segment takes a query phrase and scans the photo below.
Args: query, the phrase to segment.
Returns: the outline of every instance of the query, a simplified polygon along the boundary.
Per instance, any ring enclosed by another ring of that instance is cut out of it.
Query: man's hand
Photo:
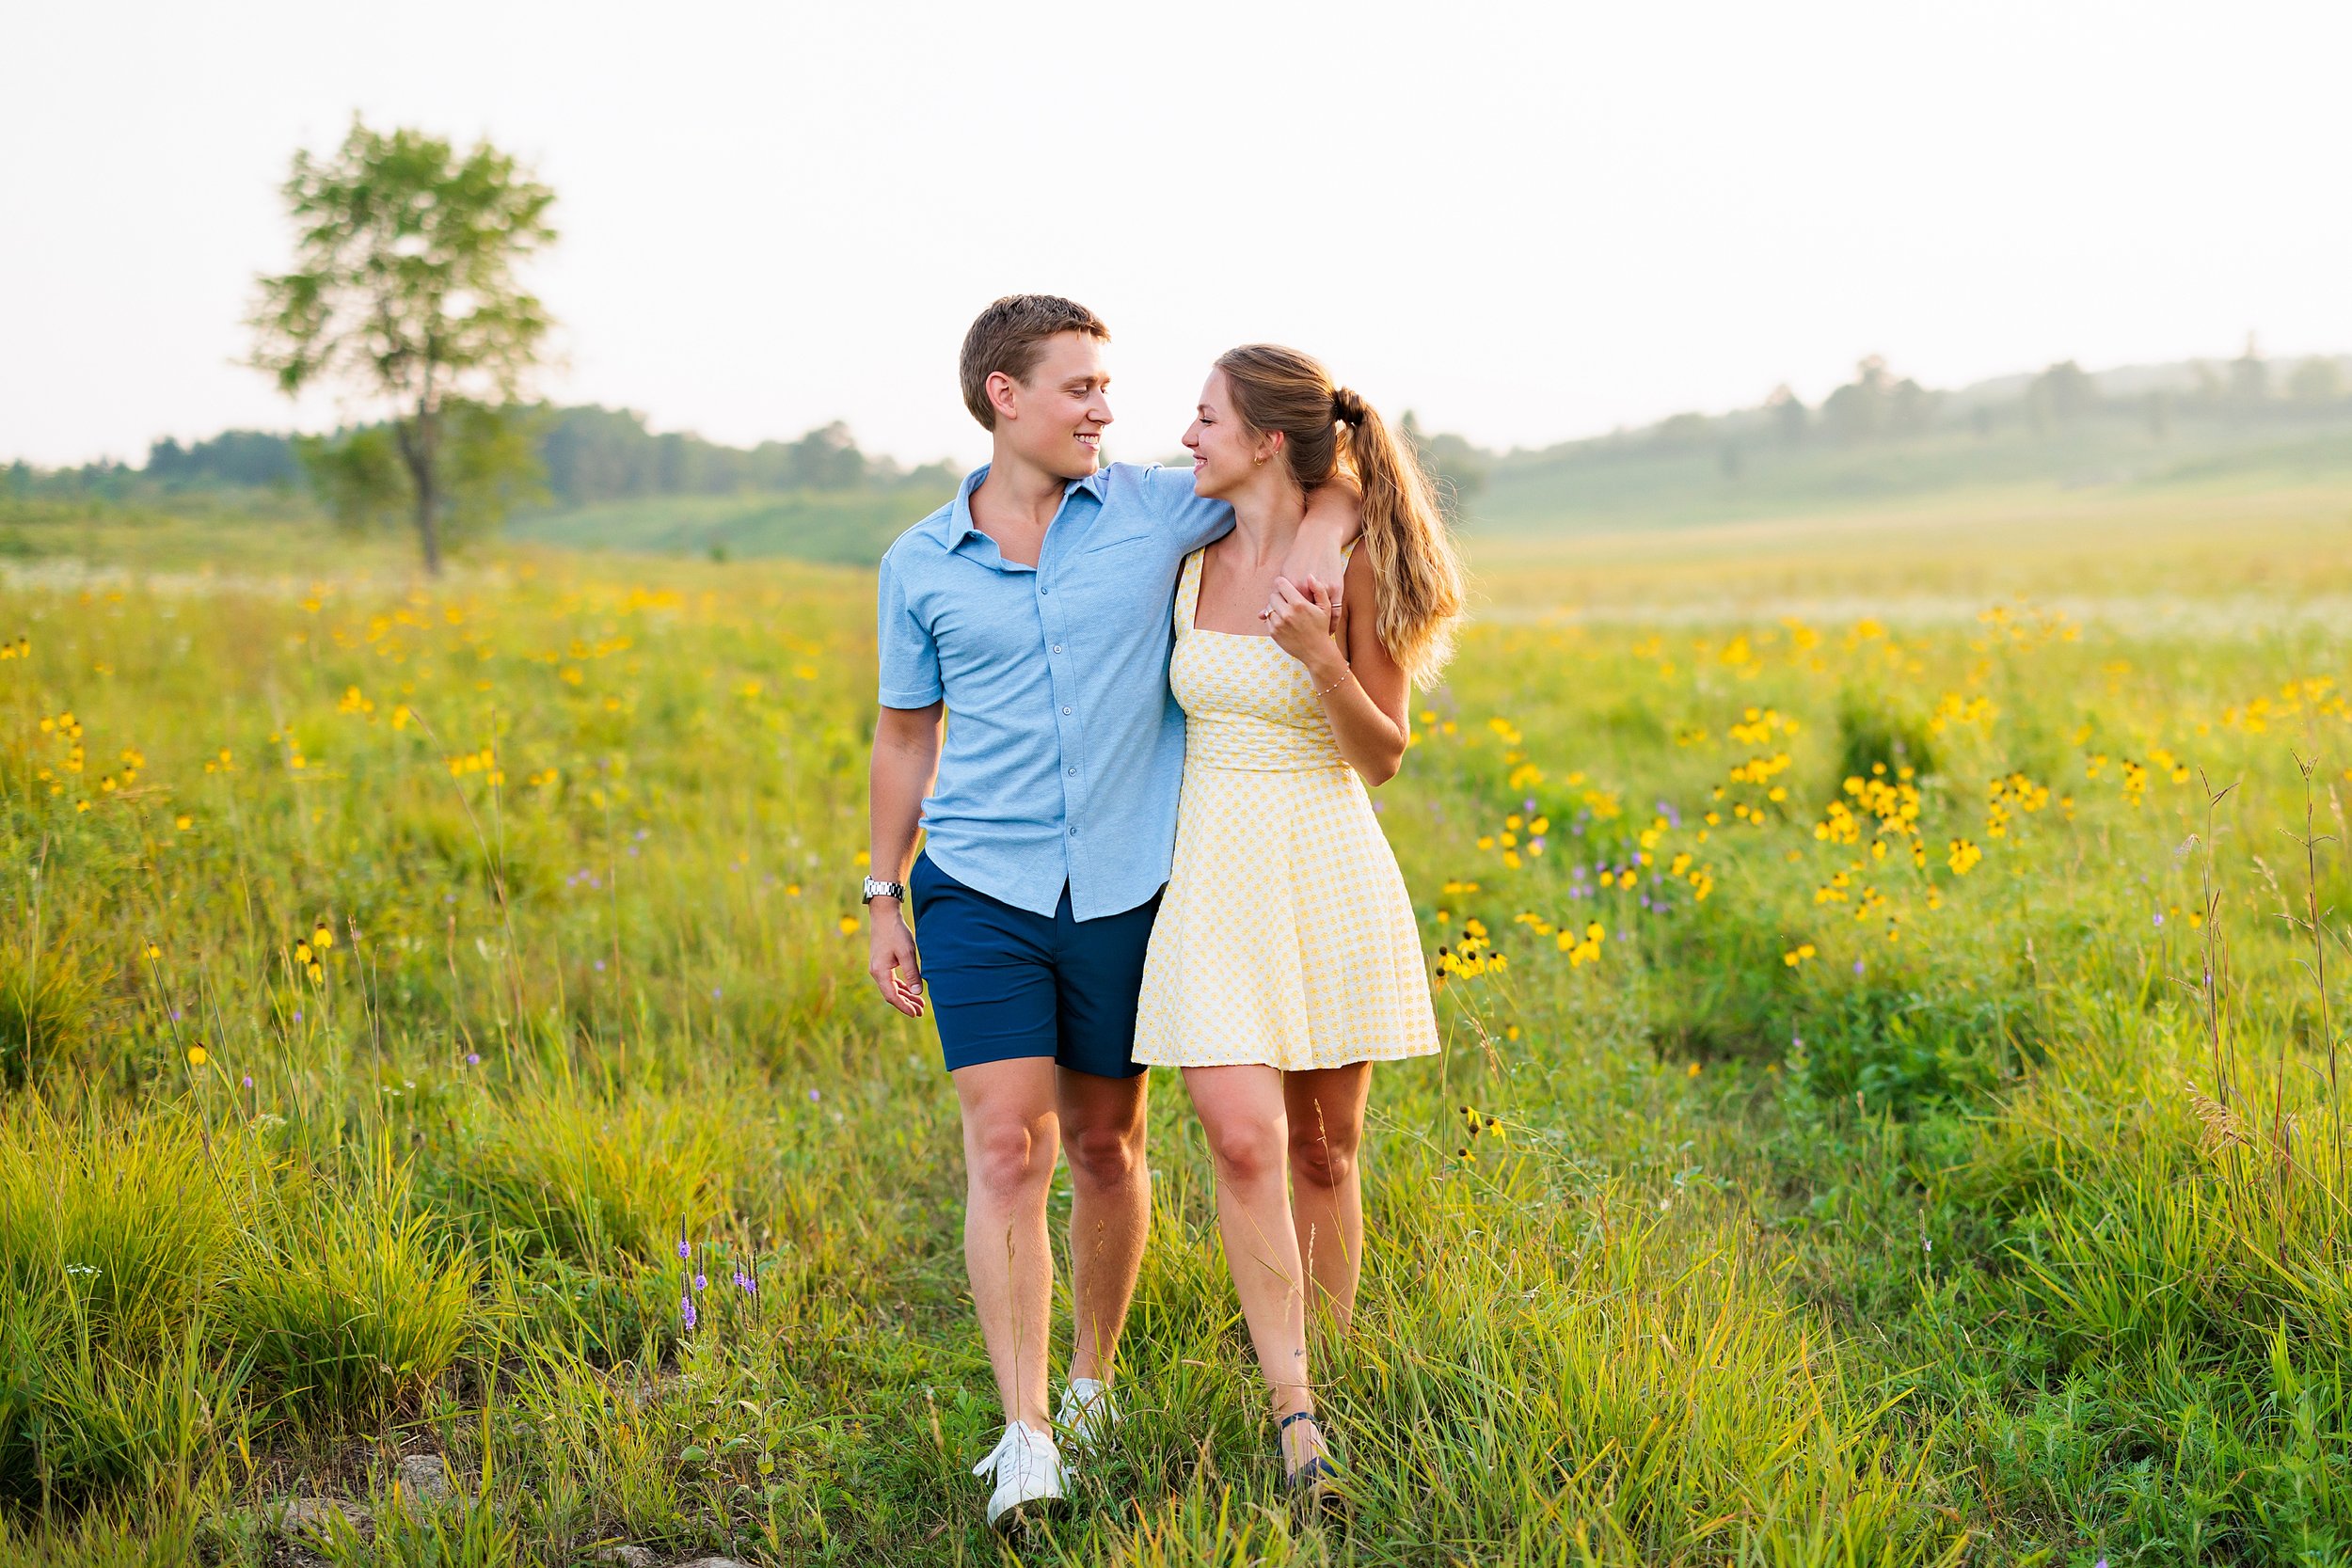
[[[869,906],[869,974],[884,1000],[906,1016],[920,1018],[924,1011],[923,984],[914,940],[895,899],[876,898]]]
[[[940,746],[943,704],[936,701],[919,709],[902,709],[882,705],[877,718],[869,779],[870,867],[877,876],[902,882],[910,877],[921,821],[921,804],[935,776]],[[923,1012],[922,980],[914,937],[906,926],[899,898],[884,896],[868,900],[869,974],[886,1002],[906,1016],[920,1017]]]

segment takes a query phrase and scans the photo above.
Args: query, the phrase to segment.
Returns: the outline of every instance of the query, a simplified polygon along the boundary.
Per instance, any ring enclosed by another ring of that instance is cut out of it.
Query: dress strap
[[[1194,628],[1205,547],[1186,556],[1180,575],[1173,613],[1175,637],[1180,640],[1189,635]]]

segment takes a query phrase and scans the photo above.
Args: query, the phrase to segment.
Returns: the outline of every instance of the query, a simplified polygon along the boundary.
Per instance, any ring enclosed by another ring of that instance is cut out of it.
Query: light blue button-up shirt
[[[1184,714],[1168,689],[1174,592],[1184,556],[1232,529],[1231,507],[1194,496],[1190,472],[1117,463],[1068,486],[1034,568],[1009,561],[973,521],[969,498],[988,473],[985,467],[967,476],[954,500],[898,538],[880,564],[878,631],[881,705],[914,709],[944,700],[949,718],[935,789],[923,805],[928,854],[949,876],[1011,906],[1051,916],[1067,886],[1075,919],[1090,920],[1142,906],[1166,883],[1171,867],[1184,751]]]

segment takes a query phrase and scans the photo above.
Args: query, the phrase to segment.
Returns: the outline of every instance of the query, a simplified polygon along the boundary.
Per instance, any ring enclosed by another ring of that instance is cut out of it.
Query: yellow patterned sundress
[[[1259,1063],[1292,1071],[1432,1053],[1439,1048],[1422,948],[1406,889],[1360,778],[1342,757],[1305,667],[1266,636],[1229,634],[1195,628],[1202,553],[1186,559],[1176,597],[1169,684],[1188,721],[1173,870],[1153,927],[1140,995],[1133,1059],[1166,1067]]]

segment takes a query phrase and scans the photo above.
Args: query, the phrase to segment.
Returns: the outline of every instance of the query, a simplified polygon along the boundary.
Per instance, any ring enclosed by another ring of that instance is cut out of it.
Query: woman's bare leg
[[[1358,1157],[1374,1064],[1366,1062],[1333,1069],[1295,1071],[1282,1075],[1288,1127],[1288,1157],[1293,1187],[1292,1216],[1297,1251],[1306,1263],[1317,1307],[1330,1313],[1335,1326],[1344,1335],[1351,1323],[1362,1259],[1363,1227]]]
[[[1282,1072],[1262,1064],[1184,1069],[1185,1084],[1206,1132],[1216,1168],[1218,1216],[1224,1245],[1251,1339],[1271,1391],[1273,1412],[1277,1418],[1313,1408],[1304,1322],[1304,1275],[1286,1196],[1287,1134]],[[1299,1447],[1312,1424],[1301,1421],[1284,1433],[1286,1456],[1293,1469],[1320,1449],[1319,1440]]]

